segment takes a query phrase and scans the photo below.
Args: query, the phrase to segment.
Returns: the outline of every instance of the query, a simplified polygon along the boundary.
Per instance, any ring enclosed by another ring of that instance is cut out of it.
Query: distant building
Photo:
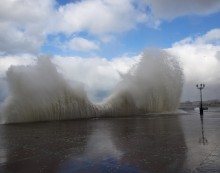
[[[206,105],[209,106],[220,106],[220,100],[214,99],[216,100],[211,100],[205,101]]]
[[[191,103],[193,102],[187,101],[185,102],[180,103],[179,108],[179,109],[186,110],[194,110],[195,106]]]
[[[179,108],[179,109],[186,110],[194,110],[195,108],[200,106],[200,101],[196,101],[190,102],[192,101],[188,101],[180,103]],[[220,107],[220,100],[216,99],[212,100],[203,101],[203,104],[204,108],[213,107]]]

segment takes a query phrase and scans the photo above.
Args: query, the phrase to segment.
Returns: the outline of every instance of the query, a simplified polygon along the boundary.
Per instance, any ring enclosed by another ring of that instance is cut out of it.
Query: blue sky
[[[197,99],[197,91],[190,89],[198,82],[206,83],[209,88],[206,99],[216,98],[220,98],[219,88],[220,82],[220,0],[186,0],[182,1],[172,0],[37,0],[30,0],[26,1],[20,0],[0,0],[1,4],[0,9],[0,88],[3,92],[5,84],[1,84],[1,77],[6,75],[6,72],[11,65],[24,65],[33,64],[37,57],[44,55],[50,55],[57,66],[58,70],[70,81],[77,80],[85,84],[89,95],[96,97],[94,94],[110,93],[115,86],[120,80],[120,76],[118,72],[125,73],[137,62],[141,54],[145,48],[156,47],[163,49],[177,56],[183,67],[184,81],[182,100],[193,100]]]
[[[217,10],[207,15],[201,14],[188,14],[180,16],[175,17],[171,19],[158,19],[161,23],[157,26],[150,26],[145,22],[138,24],[133,28],[127,30],[123,32],[117,32],[110,35],[115,38],[108,42],[102,42],[98,36],[82,30],[78,32],[66,35],[65,33],[56,33],[48,34],[45,42],[41,46],[40,52],[47,54],[56,54],[64,56],[79,56],[86,57],[97,56],[104,57],[109,59],[120,56],[124,54],[137,54],[144,50],[145,48],[152,47],[167,48],[172,47],[172,44],[181,40],[187,37],[196,37],[200,35],[203,35],[212,29],[220,27],[220,12]],[[75,37],[81,37],[91,41],[95,41],[99,45],[99,49],[84,51],[74,50],[55,45],[55,40],[59,38],[59,44],[66,44],[70,39]],[[81,1],[58,0],[57,8],[67,5],[71,3],[81,3]],[[95,23],[95,17],[94,20]]]
[[[195,37],[203,35],[213,29],[220,28],[220,2],[217,0],[204,1],[198,0],[191,1],[159,0],[69,0],[41,0],[37,2],[30,0],[29,3],[18,0],[12,1],[2,0],[1,10],[0,27],[1,31],[0,38],[2,44],[0,44],[0,52],[6,54],[29,53],[37,55],[42,54],[69,56],[92,57],[97,56],[109,59],[120,56],[124,54],[138,54],[146,48],[151,47],[170,48],[174,43],[189,37]]]

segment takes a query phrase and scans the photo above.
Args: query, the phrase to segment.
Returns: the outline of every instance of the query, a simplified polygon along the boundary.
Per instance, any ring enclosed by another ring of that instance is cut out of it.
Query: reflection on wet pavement
[[[150,173],[159,172],[163,173],[194,172],[220,172],[220,114],[217,112],[206,112],[202,118],[197,113],[185,114],[178,114],[149,115],[132,118],[119,118],[97,119],[70,121],[21,124],[5,125],[0,125],[0,172],[5,173],[36,173],[40,172],[47,173],[84,173],[88,172],[103,173],[112,173],[116,172],[129,173]]]

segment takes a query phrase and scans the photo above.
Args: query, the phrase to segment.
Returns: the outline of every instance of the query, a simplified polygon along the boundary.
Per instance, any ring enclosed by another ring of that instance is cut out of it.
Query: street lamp
[[[204,89],[205,85],[206,84],[202,84],[198,85],[199,84],[196,85],[197,89],[201,90],[200,91],[200,100],[201,98],[200,103],[200,115],[203,115],[203,111],[202,102],[202,89]]]

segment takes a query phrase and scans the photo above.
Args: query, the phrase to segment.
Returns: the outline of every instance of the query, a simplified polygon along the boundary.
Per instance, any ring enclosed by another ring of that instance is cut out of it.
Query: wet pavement
[[[195,112],[179,114],[150,115],[125,118],[112,118],[83,120],[52,122],[2,125],[0,125],[0,173],[100,173],[188,173],[193,172],[197,173],[220,172],[220,112],[216,111],[205,112],[203,119]]]

